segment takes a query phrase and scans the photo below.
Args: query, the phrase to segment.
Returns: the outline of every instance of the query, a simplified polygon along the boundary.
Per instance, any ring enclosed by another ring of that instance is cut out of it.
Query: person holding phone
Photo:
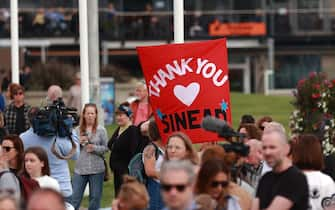
[[[75,209],[79,209],[87,183],[89,183],[89,210],[95,210],[100,208],[100,202],[102,194],[105,170],[105,166],[103,157],[104,153],[108,151],[107,144],[107,138],[108,140],[106,129],[102,126],[98,124],[98,113],[96,105],[91,103],[84,106],[81,117],[80,125],[77,131],[80,138],[81,151],[74,170],[73,183],[73,191],[72,204]]]

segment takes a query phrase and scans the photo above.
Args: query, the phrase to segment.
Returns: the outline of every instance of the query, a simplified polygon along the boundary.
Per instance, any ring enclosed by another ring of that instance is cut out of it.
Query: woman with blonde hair
[[[145,186],[137,181],[135,177],[131,177],[131,176],[126,175],[122,178],[124,179],[118,195],[116,199],[113,201],[112,208],[114,210],[143,210],[147,208],[148,206],[149,200],[149,196]]]
[[[198,165],[199,163],[199,157],[196,151],[193,147],[192,143],[190,139],[185,133],[181,132],[175,132],[170,135],[167,140],[165,156],[166,161],[167,160],[190,160],[194,165]]]

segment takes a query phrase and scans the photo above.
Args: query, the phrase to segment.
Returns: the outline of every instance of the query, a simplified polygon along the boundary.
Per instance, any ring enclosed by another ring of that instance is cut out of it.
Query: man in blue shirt
[[[51,176],[57,180],[60,186],[61,192],[67,202],[71,202],[72,191],[71,178],[67,160],[59,159],[55,155],[51,150],[53,144],[55,139],[55,136],[48,137],[40,136],[34,133],[33,128],[30,128],[25,132],[20,135],[24,145],[24,149],[34,146],[39,146],[45,149],[46,153],[47,152]],[[57,137],[57,141],[55,142],[56,150],[63,156],[68,155],[72,148],[71,140],[67,137]],[[78,136],[72,131],[72,138],[76,145],[76,151],[71,159],[75,160],[78,159],[80,151],[79,140]],[[32,108],[29,113],[30,122],[37,112],[38,108]]]

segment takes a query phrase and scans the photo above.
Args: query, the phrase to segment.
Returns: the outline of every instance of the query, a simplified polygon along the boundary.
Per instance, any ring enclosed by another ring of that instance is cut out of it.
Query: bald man
[[[48,88],[47,95],[48,104],[51,103],[59,98],[63,97],[62,96],[62,90],[60,86],[56,85],[52,85]]]

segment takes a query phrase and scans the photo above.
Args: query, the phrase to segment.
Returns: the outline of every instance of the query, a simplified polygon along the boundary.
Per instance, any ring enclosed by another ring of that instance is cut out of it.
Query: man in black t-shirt
[[[252,210],[266,209],[267,210],[308,210],[308,187],[307,180],[304,174],[298,170],[295,166],[293,166],[291,161],[287,156],[289,151],[289,147],[286,135],[285,130],[281,124],[274,122],[270,122],[264,130],[262,138],[264,159],[271,168],[272,166],[272,171],[264,175],[261,179],[258,186],[255,199],[253,203]]]

